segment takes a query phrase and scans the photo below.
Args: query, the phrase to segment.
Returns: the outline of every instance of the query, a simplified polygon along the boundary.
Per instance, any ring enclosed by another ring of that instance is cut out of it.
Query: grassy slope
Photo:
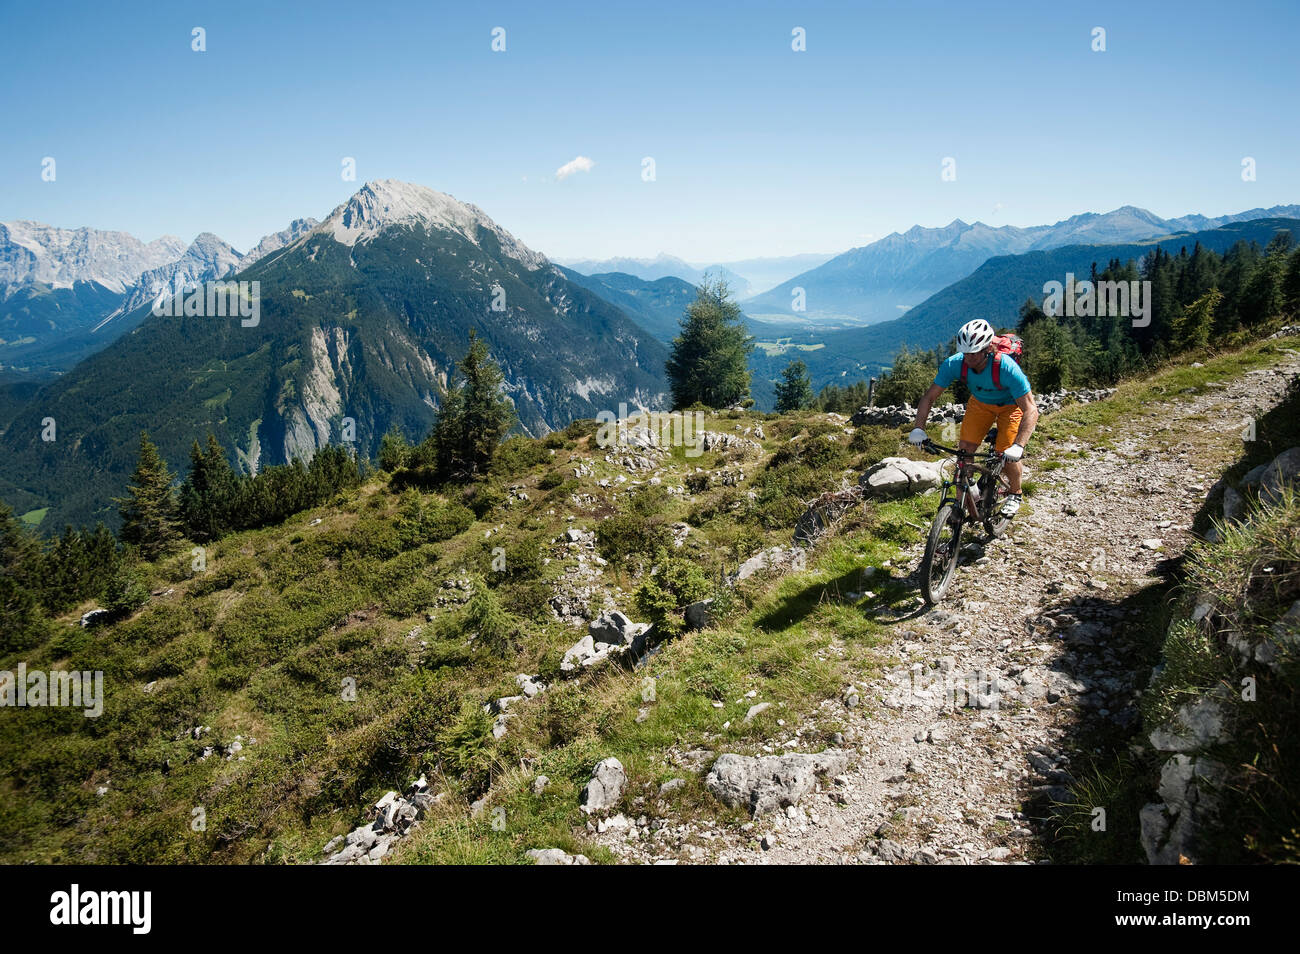
[[[823,589],[890,555],[908,507],[882,508],[870,516],[880,531],[842,542],[794,579],[748,587],[733,625],[680,639],[641,673],[612,673],[556,685],[539,700],[521,705],[507,737],[493,741],[481,703],[513,692],[516,672],[556,675],[560,656],[581,632],[550,619],[548,584],[575,561],[560,539],[565,526],[593,527],[624,498],[635,476],[591,450],[590,434],[549,442],[516,441],[495,487],[517,486],[530,500],[509,497],[452,539],[421,544],[399,538],[399,494],[382,480],[284,525],[230,536],[207,549],[207,571],[192,575],[189,550],[141,569],[156,595],[142,610],[111,626],[86,631],[74,623],[89,604],[65,616],[60,636],[20,658],[0,659],[0,668],[104,670],[105,715],[87,720],[78,709],[38,708],[0,711],[0,856],[9,861],[308,861],[328,838],[361,822],[366,801],[424,771],[452,796],[448,824],[495,778],[504,793],[521,758],[538,760],[556,782],[525,827],[547,834],[466,841],[471,857],[515,858],[576,822],[576,789],[601,756],[619,753],[639,780],[663,774],[653,755],[671,744],[700,744],[743,706],[733,701],[750,688],[789,707],[805,707],[835,691],[846,666],[861,661],[825,652],[836,632],[854,649],[869,644],[867,627],[843,606],[818,605]],[[820,416],[771,420],[754,414],[708,422],[725,431],[762,421],[768,432],[764,465],[744,464],[747,480],[740,488],[718,487],[669,503],[665,517],[696,522],[683,551],[713,576],[766,544],[789,542],[788,522],[837,469],[849,473],[896,445],[898,435],[864,430],[853,444],[797,434],[840,429]],[[491,546],[504,545],[517,572],[492,590],[519,625],[514,648],[504,659],[470,640],[476,620],[453,600],[468,594],[444,581],[490,577]],[[687,459],[679,449],[666,465],[665,483],[678,484],[687,471],[724,466],[734,451]],[[633,721],[647,673],[661,681],[650,720]],[[634,568],[610,566],[610,593],[634,589]],[[423,839],[411,849],[443,858],[457,843]],[[726,736],[760,738],[776,711]],[[765,475],[769,483],[754,505],[743,494]],[[344,678],[356,681],[356,701],[340,698]],[[241,735],[243,760],[220,754]],[[201,807],[207,827],[195,832],[190,821]],[[625,596],[613,604],[642,619]],[[537,485],[557,473],[564,481],[545,490]],[[593,472],[578,480],[572,469],[586,462]],[[211,732],[192,739],[194,726],[211,726]]]
[[[751,579],[719,626],[679,637],[639,672],[609,670],[566,682],[555,679],[559,656],[581,632],[551,620],[544,598],[575,557],[558,539],[566,526],[593,528],[624,499],[634,475],[604,458],[578,426],[567,439],[515,444],[496,483],[521,488],[529,499],[503,502],[449,541],[414,544],[399,537],[399,495],[382,480],[285,525],[231,536],[209,549],[206,572],[192,576],[188,552],[144,569],[160,594],[131,618],[101,630],[81,630],[70,613],[65,634],[23,658],[31,667],[105,670],[106,714],[86,720],[79,711],[40,709],[0,711],[0,858],[6,861],[314,861],[326,840],[363,822],[368,802],[422,772],[451,797],[397,850],[396,861],[523,861],[529,847],[584,848],[578,792],[597,760],[618,755],[629,771],[628,809],[637,814],[730,817],[679,764],[691,749],[755,751],[783,719],[811,718],[817,726],[805,748],[820,749],[837,729],[833,707],[819,708],[848,682],[888,662],[888,632],[848,599],[866,566],[882,566],[929,521],[932,497],[868,507],[808,557],[808,570],[779,579]],[[765,545],[785,544],[800,502],[900,446],[896,432],[866,428],[833,444],[820,435],[840,430],[824,417],[745,414],[709,420],[710,430],[765,426],[762,463],[723,451],[688,460],[678,449],[663,476],[673,486],[696,468],[742,467],[746,478],[738,488],[716,487],[667,504],[666,520],[688,519],[693,529],[683,550],[711,576]],[[1044,440],[1099,437],[1170,389],[1204,386],[1270,360],[1267,344],[1194,368],[1179,366],[1124,386],[1115,402],[1068,409],[1043,421]],[[519,623],[514,649],[503,658],[468,638],[476,624],[443,581],[486,574],[493,545],[504,545],[526,569],[493,590]],[[516,691],[513,676],[540,672],[553,688],[516,708],[506,737],[494,741],[481,703]],[[628,596],[637,582],[632,566],[609,566],[604,578],[615,605],[640,619]],[[467,807],[491,779],[490,811],[469,821]],[[656,785],[678,775],[688,782],[659,805]],[[881,603],[903,597],[901,585],[872,583]],[[237,734],[244,737],[243,761],[219,755]],[[757,700],[775,704],[747,725],[743,714]],[[357,682],[355,702],[340,697],[344,678]],[[538,773],[552,780],[541,797],[531,792]],[[201,807],[207,827],[196,832],[190,822]],[[200,741],[188,734],[198,724],[213,727]],[[539,548],[550,562],[530,561],[525,550]],[[585,463],[593,472],[577,479],[572,468]]]

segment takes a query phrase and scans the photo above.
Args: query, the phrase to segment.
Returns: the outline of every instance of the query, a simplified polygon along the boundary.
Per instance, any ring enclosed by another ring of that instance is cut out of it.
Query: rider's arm
[[[1031,391],[1014,401],[1022,412],[1022,418],[1017,431],[1015,442],[1022,447],[1026,446],[1034,430],[1039,417],[1039,413]]]
[[[934,401],[944,392],[945,388],[937,384],[932,384],[919,402],[914,427],[923,429]]]

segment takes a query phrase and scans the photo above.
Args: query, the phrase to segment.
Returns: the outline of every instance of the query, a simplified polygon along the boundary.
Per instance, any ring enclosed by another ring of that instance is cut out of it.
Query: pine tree
[[[867,405],[870,387],[867,381],[861,379],[848,387],[842,387],[834,383],[827,384],[818,394],[813,406],[820,411],[850,415]]]
[[[212,433],[208,433],[206,452],[195,440],[190,453],[191,471],[179,494],[180,516],[187,533],[196,541],[204,542],[216,539],[233,529],[239,479],[230,466],[225,452]]]
[[[1173,330],[1173,350],[1179,351],[1204,348],[1208,344],[1211,330],[1214,324],[1214,317],[1223,297],[1218,289],[1212,289],[1184,308],[1175,323]]]
[[[681,322],[681,333],[673,340],[670,357],[666,365],[675,410],[685,408],[698,402],[714,409],[742,403],[749,395],[750,381],[748,357],[755,347],[753,339],[746,331],[739,306],[730,299],[730,292],[724,279],[711,280],[707,277],[698,288],[696,300],[688,306]]]
[[[13,515],[12,509],[0,502],[0,654],[27,648],[39,641],[39,628],[41,620],[35,588],[39,582],[34,578],[38,562],[39,548],[31,533]]]
[[[1293,318],[1300,317],[1300,248],[1289,255],[1282,288],[1285,312]]]
[[[775,411],[784,412],[801,410],[809,406],[814,398],[805,362],[801,360],[792,361],[785,369],[782,380],[775,386],[776,398]]]
[[[1134,328],[1134,334],[1148,350],[1156,343],[1168,340],[1174,317],[1180,308],[1176,295],[1175,266],[1172,257],[1157,245],[1149,260],[1144,279],[1151,281],[1151,296],[1148,304],[1151,309],[1150,324],[1144,328]]]
[[[1193,301],[1214,287],[1218,276],[1217,257],[1211,252],[1207,252],[1198,241],[1195,245],[1188,264],[1188,280],[1187,285]]]
[[[517,420],[513,404],[503,392],[504,377],[498,365],[490,358],[486,344],[471,329],[468,351],[458,366],[459,381],[445,394],[430,437],[440,475],[446,477],[470,476],[486,471],[501,440]]]
[[[124,542],[136,546],[146,559],[154,559],[170,550],[180,539],[179,521],[177,503],[172,487],[173,476],[146,432],[141,432],[139,460],[126,497],[116,499],[123,522],[121,537]]]
[[[938,361],[937,355],[921,349],[912,350],[905,344],[894,358],[892,366],[880,375],[875,392],[875,398],[877,406],[898,405],[917,402],[934,380]]]
[[[464,436],[472,472],[486,471],[499,444],[517,420],[513,404],[503,392],[504,377],[497,363],[490,359],[486,343],[476,337],[471,329],[469,350],[459,366],[465,381],[465,419]]]
[[[1069,386],[1077,371],[1078,358],[1072,336],[1064,326],[1054,318],[1046,317],[1031,323],[1025,328],[1024,341],[1024,370],[1036,389],[1044,393],[1053,392]]]
[[[394,424],[382,437],[378,455],[378,461],[381,469],[390,474],[407,465],[412,450],[402,431]]]
[[[1284,284],[1288,253],[1291,246],[1291,233],[1284,230],[1275,235],[1267,247],[1262,259],[1256,265],[1243,288],[1238,308],[1243,323],[1249,326],[1258,325],[1281,314],[1284,309]]]
[[[1034,323],[1047,317],[1040,304],[1030,296],[1020,307],[1017,328],[1017,335],[1023,336],[1028,327]]]
[[[62,535],[45,549],[37,562],[39,569],[38,586],[40,603],[48,610],[57,613],[66,611],[86,599],[98,596],[116,569],[118,561],[117,541],[102,522],[92,531],[66,526]]]

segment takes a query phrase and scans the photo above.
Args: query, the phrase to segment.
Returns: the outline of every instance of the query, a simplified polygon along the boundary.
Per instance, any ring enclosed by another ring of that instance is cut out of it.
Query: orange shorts
[[[960,440],[976,445],[982,443],[995,421],[998,428],[995,450],[999,452],[1005,451],[1015,439],[1023,413],[1017,404],[1001,405],[992,405],[982,402],[972,396],[968,400],[960,432]]]

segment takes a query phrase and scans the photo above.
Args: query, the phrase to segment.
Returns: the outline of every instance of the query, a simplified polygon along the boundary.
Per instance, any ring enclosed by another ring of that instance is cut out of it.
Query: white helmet
[[[989,346],[995,335],[994,330],[987,321],[980,319],[975,319],[964,324],[958,332],[957,346],[960,353],[979,353]]]

